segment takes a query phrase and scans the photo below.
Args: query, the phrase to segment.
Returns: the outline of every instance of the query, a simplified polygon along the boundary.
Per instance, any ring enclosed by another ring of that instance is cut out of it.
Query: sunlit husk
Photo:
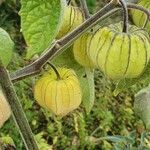
[[[89,33],[85,33],[84,35],[77,39],[74,43],[73,48],[74,56],[77,62],[81,65],[85,67],[91,68],[91,69],[95,67],[93,63],[89,58],[87,54],[87,50],[88,40],[89,42],[92,36],[93,35]]]
[[[143,12],[139,10],[133,9],[135,10],[131,10],[131,16],[132,14],[133,22],[134,22],[136,26],[140,27],[144,27],[143,26],[147,18],[147,15]],[[150,1],[148,0],[140,0],[138,4],[139,5],[144,7],[148,10],[150,10]],[[150,23],[149,21],[145,28],[150,35]]]
[[[34,89],[34,96],[38,103],[45,108],[46,108],[54,113],[55,115],[64,116],[75,109],[78,108],[81,102],[81,100],[82,96],[79,82],[76,75],[74,71],[69,69],[63,68],[58,68],[58,71],[61,77],[61,79],[57,79],[55,72],[52,70],[49,71],[42,76],[37,82]]]
[[[2,127],[4,123],[8,120],[11,114],[11,112],[8,102],[7,102],[5,97],[4,94],[3,95],[1,88],[0,91],[0,129]]]
[[[84,18],[82,14],[82,11],[77,7],[70,6],[66,6],[64,10],[64,13],[62,18],[62,22],[59,32],[57,36],[57,38],[61,38],[62,37],[74,29],[81,24],[84,20]]]
[[[129,33],[122,33],[122,24],[120,23],[118,24],[114,24],[107,27],[104,27],[96,31],[93,37],[89,43],[88,46],[88,52],[87,52],[89,57],[97,67],[101,69],[105,74],[107,76],[112,79],[116,80],[124,78],[133,78],[137,77],[142,74],[142,73],[148,62],[150,57],[150,41],[149,36],[147,32],[134,26],[129,26]]]

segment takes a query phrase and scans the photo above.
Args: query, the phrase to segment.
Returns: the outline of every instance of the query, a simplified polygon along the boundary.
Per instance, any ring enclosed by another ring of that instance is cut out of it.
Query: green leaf
[[[61,14],[63,10],[62,8],[64,0],[21,0],[21,6],[22,6],[20,11],[21,21],[21,29],[22,31],[28,47],[27,48],[27,59],[31,58],[34,54],[40,53],[44,51],[47,47],[48,48],[56,36],[58,32],[60,24],[60,22]]]
[[[72,48],[73,47],[71,47],[66,50],[60,55],[53,60],[52,63],[53,63],[58,67],[64,67],[71,68],[75,71],[78,76],[80,83],[83,95],[82,96],[82,101],[87,113],[89,113],[90,112],[92,107],[93,107],[95,97],[94,80],[94,72],[89,70],[90,69],[86,69],[78,64],[75,60],[73,55]]]
[[[6,31],[1,28],[0,29],[0,59],[4,65],[5,66],[7,66],[9,63],[12,57],[13,50],[14,48],[14,44],[9,35]]]
[[[146,68],[145,69],[145,70],[142,75],[137,78],[126,78],[119,81],[114,92],[115,97],[116,96],[122,91],[126,89],[127,89],[133,85],[135,85],[137,83],[144,82],[145,83],[149,83],[150,81],[150,62],[149,62]]]

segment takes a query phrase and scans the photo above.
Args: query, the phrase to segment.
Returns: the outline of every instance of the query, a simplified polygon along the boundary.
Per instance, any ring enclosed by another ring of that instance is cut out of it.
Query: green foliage
[[[46,48],[48,48],[56,36],[57,35],[60,24],[59,24],[63,8],[63,4],[62,0],[47,0],[43,1],[39,0],[35,1],[29,0],[21,0],[21,9],[20,13],[21,19],[21,29],[25,38],[28,47],[27,50],[27,58],[30,58],[35,54],[43,52]]]

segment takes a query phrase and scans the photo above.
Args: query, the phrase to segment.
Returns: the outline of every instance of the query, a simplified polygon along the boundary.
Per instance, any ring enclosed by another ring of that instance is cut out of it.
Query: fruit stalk
[[[46,63],[49,64],[54,71],[56,75],[58,80],[62,79],[61,78],[61,77],[58,71],[54,65],[48,62]]]
[[[27,150],[39,150],[33,135],[30,127],[26,117],[19,100],[15,91],[9,75],[5,67],[4,68],[0,60],[0,84],[8,102],[10,105],[12,112],[13,119],[19,129],[21,137],[22,137],[24,143]]]
[[[86,19],[90,18],[90,14],[88,8],[86,1],[87,0],[80,0],[81,7],[84,14],[85,18]]]

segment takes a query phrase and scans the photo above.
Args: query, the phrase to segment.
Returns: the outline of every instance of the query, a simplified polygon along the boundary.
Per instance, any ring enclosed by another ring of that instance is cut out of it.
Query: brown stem
[[[39,150],[36,142],[33,135],[30,127],[24,112],[20,103],[20,100],[18,98],[12,83],[8,72],[7,71],[0,62],[0,84],[8,102],[10,105],[12,111],[12,115],[15,122],[20,132],[20,134],[22,138],[24,143],[27,150]]]
[[[40,56],[40,58],[36,60],[36,61],[20,70],[16,71],[16,72],[11,74],[11,80],[14,82],[35,74],[39,73],[39,72],[43,66],[48,61],[53,59],[56,55],[64,50],[69,46],[79,37],[86,31],[90,28],[94,26],[97,22],[101,20],[102,16],[103,16],[111,11],[116,6],[111,2],[109,3],[94,15],[90,18],[87,20],[77,28],[61,39],[55,42],[53,46],[49,49],[49,47],[44,54]]]

